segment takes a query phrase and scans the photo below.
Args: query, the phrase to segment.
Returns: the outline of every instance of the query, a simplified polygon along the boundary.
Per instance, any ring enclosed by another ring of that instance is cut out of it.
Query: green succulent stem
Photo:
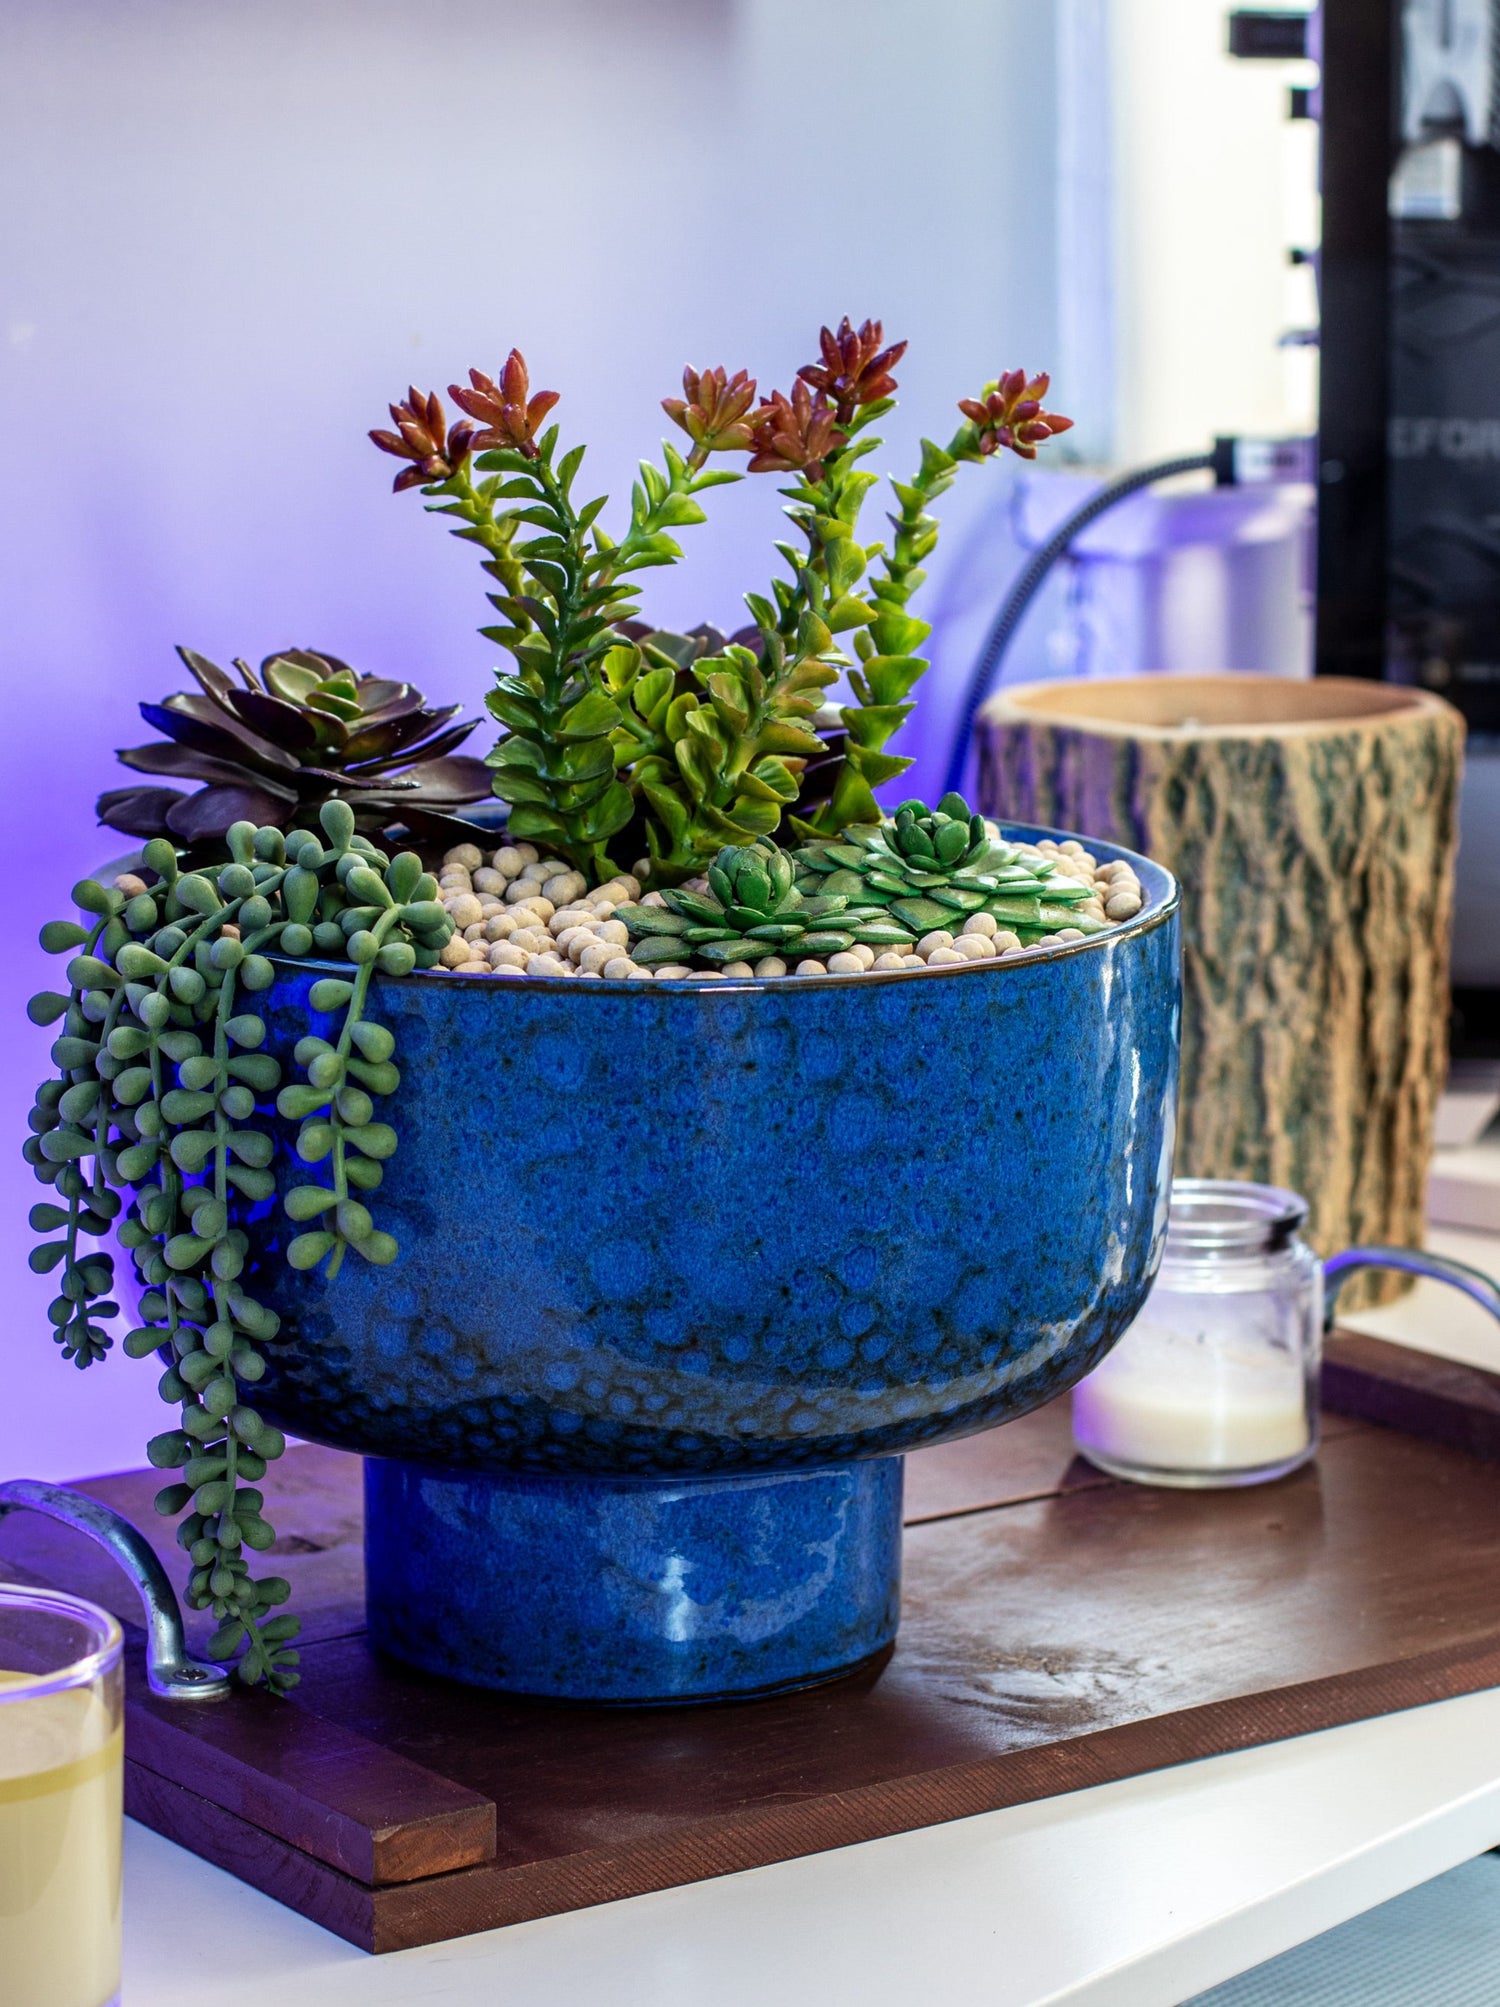
[[[685,371],[684,398],[663,401],[693,443],[686,452],[665,441],[661,465],[642,461],[624,536],[615,544],[598,522],[606,496],[575,509],[569,491],[584,449],[557,458],[557,427],[535,437],[557,395],[531,392],[524,358],[513,349],[497,381],[476,370],[452,392],[470,423],[450,428],[438,397],[413,390],[390,410],[398,430],[372,433],[375,445],[406,463],[396,487],[422,485],[431,507],[460,520],[455,533],[483,546],[502,623],[480,630],[516,657],[486,701],[505,733],[490,756],[496,795],[510,804],[510,833],[545,845],[595,881],[616,873],[609,845],[628,831],[656,887],[681,884],[718,852],[769,837],[789,814],[794,832],[808,838],[879,823],[878,790],[912,764],[886,749],[909,715],[930,628],[908,611],[939,533],[930,505],[949,486],[958,463],[983,460],[1004,444],[1025,455],[1069,422],[1039,405],[1048,380],[1013,372],[959,407],[969,416],[945,449],[923,440],[920,466],[908,482],[895,481],[891,544],[859,542],[859,516],[877,477],[860,464],[882,444],[872,428],[894,408],[892,368],[906,344],[883,350],[879,322],[820,333],[821,362],[803,367],[790,399],[776,392],[752,411],[757,386],[743,372]],[[749,451],[751,471],[799,470],[783,493],[800,540],[777,545],[791,572],[747,600],[760,639],[748,668],[730,646],[695,648],[692,636],[627,637],[619,630],[637,616],[636,572],[682,558],[673,531],[705,519],[699,498],[705,488],[742,477],[709,461],[727,451]],[[847,670],[851,689],[835,746],[814,729],[821,692]]]

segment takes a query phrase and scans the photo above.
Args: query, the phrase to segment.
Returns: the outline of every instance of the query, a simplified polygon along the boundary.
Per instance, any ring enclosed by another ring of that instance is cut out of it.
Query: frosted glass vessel
[[[1141,1312],[1103,1362],[1073,1389],[1074,1442],[1086,1459],[1113,1475],[1168,1486],[1209,1487],[1252,1484],[1282,1477],[1316,1454],[1322,1319],[1322,1265],[1298,1236],[1307,1214],[1306,1202],[1292,1192],[1247,1182],[1183,1179],[1174,1182],[1163,1263]]]

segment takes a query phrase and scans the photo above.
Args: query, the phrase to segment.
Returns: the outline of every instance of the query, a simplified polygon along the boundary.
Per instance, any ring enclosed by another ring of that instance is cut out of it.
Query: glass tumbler
[[[0,1583],[0,1998],[7,2007],[114,2007],[119,2000],[123,1758],[121,1629],[113,1617],[85,1602],[54,1592]]]
[[[1075,1445],[1090,1462],[1113,1475],[1153,1484],[1199,1488],[1253,1484],[1283,1476],[1311,1458],[1317,1448],[1322,1325],[1321,1263],[1298,1236],[1308,1208],[1297,1194],[1257,1183],[1181,1178],[1174,1182],[1162,1265],[1142,1310],[1116,1346],[1072,1394]]]

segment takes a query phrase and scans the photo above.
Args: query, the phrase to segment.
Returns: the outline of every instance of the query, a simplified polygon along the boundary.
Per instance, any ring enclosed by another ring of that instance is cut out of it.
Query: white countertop
[[[202,1947],[213,1944],[218,2007],[481,2007],[909,2007],[1175,2007],[1186,1998],[1500,1842],[1500,1689],[773,1867],[374,1959],[152,1833],[128,1825],[125,2007],[201,2007]],[[1348,1321],[1474,1363],[1500,1367],[1500,1329],[1458,1294],[1424,1282],[1399,1306]],[[1435,1230],[1432,1246],[1500,1276],[1500,1238]]]

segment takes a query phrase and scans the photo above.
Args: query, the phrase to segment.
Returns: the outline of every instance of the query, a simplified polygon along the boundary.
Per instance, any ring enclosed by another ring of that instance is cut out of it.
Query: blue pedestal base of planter
[[[883,1649],[895,1636],[899,1613],[902,1459],[881,1457],[832,1469],[739,1478],[661,1481],[451,1473],[387,1458],[366,1460],[366,1547],[369,1632],[376,1647],[410,1664],[466,1683],[555,1699],[633,1704],[705,1701],[798,1687],[839,1676]]]

